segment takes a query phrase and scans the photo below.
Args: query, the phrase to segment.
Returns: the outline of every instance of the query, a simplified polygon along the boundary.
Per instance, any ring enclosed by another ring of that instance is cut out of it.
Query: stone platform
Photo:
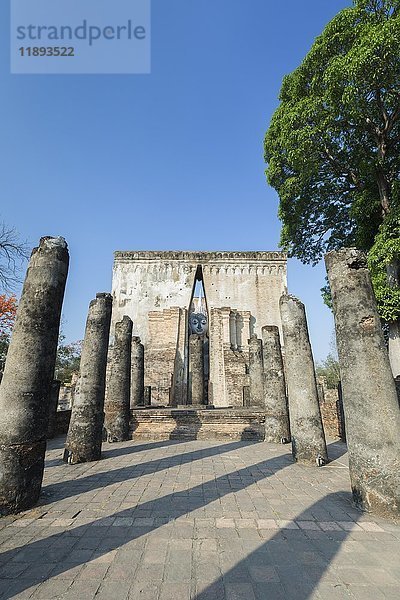
[[[193,408],[143,408],[133,409],[131,423],[132,436],[135,441],[146,440],[156,441],[171,440],[183,440],[237,441],[244,440],[263,441],[265,437],[265,414],[262,410],[246,409],[231,409]]]

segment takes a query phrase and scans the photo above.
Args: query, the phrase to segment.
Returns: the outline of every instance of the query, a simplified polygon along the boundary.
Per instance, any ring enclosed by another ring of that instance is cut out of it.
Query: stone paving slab
[[[345,445],[339,443],[329,444],[331,463],[321,469],[293,465],[289,446],[249,442],[218,443],[205,441],[104,444],[103,461],[81,465],[65,465],[61,459],[64,439],[60,438],[49,443],[42,497],[37,507],[18,516],[0,518],[0,599],[17,598],[77,600],[240,600],[374,598],[400,599],[400,526],[356,511],[351,503]]]

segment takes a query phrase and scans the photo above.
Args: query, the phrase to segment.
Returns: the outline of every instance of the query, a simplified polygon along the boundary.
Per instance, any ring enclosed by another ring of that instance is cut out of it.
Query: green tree
[[[389,246],[379,241],[379,233],[386,237],[395,235],[394,221],[400,210],[400,0],[354,0],[353,6],[343,10],[326,26],[299,67],[284,79],[280,95],[280,104],[273,117],[265,138],[265,155],[268,181],[278,192],[280,199],[279,215],[282,221],[281,246],[304,263],[316,264],[325,252],[346,245],[354,245],[369,253],[377,238],[381,260],[383,251],[389,286],[398,286],[399,253],[391,251],[391,259],[385,253]],[[376,287],[382,315],[386,314],[386,296]],[[375,286],[383,285],[383,280],[374,275]]]
[[[71,383],[72,375],[79,372],[82,345],[82,341],[78,341],[70,344],[65,344],[65,336],[61,333],[59,337],[59,343],[57,353],[55,373],[55,379],[60,380],[62,384]]]
[[[333,333],[331,337],[330,344],[330,350],[326,358],[322,361],[316,364],[316,371],[317,375],[325,378],[328,388],[332,389],[336,389],[341,379],[340,376],[340,371],[337,351],[335,334]]]
[[[316,372],[318,376],[322,376],[326,379],[327,387],[330,389],[336,389],[340,381],[340,376],[339,363],[337,358],[331,353],[329,353],[324,361],[321,362],[316,365]]]
[[[368,255],[368,264],[374,286],[375,294],[382,319],[388,323],[394,322],[400,320],[400,288],[399,275],[397,266],[399,261],[400,253],[400,216],[398,212],[389,215],[385,221],[381,226],[375,240],[375,242]]]

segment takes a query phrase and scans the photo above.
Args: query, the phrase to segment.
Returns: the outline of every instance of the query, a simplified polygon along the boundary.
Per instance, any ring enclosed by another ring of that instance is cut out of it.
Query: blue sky
[[[71,264],[64,308],[64,332],[70,341],[83,338],[88,303],[98,291],[110,291],[113,250],[154,249],[232,250],[272,250],[278,247],[280,225],[277,215],[278,198],[274,190],[267,186],[264,173],[263,137],[275,108],[283,75],[296,68],[325,24],[341,9],[351,4],[351,0],[250,0],[152,0],[152,71],[150,75],[99,75],[57,76],[11,75],[9,64],[9,2],[0,3],[0,113],[2,118],[0,152],[1,219],[16,228],[33,247],[41,235],[62,235],[69,241]],[[315,356],[319,361],[328,353],[333,323],[330,311],[323,306],[319,291],[324,282],[324,266],[313,267],[289,260],[289,289],[306,304]]]

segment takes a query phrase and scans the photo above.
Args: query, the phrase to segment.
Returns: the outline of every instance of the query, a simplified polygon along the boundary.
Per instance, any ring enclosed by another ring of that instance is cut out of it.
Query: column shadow
[[[248,597],[264,600],[307,600],[312,596],[322,580],[333,588],[327,592],[327,597],[332,597],[335,592],[341,597],[348,593],[346,589],[328,569],[337,554],[342,544],[350,534],[334,522],[329,525],[336,529],[322,531],[315,520],[310,520],[310,513],[331,512],[336,515],[345,506],[350,508],[352,498],[350,492],[330,493],[318,501],[286,525],[287,529],[271,530],[263,531],[268,540],[253,551],[244,559],[237,563],[229,544],[223,545],[220,557],[222,564],[236,563],[204,589],[195,595],[193,600],[213,600],[217,598],[225,598],[227,589],[231,594],[235,587],[247,589]]]
[[[78,479],[64,480],[43,487],[39,505],[47,504],[99,488],[105,488],[116,483],[133,479],[139,477],[144,474],[149,474],[206,458],[223,454],[244,446],[254,443],[250,441],[246,442],[240,441],[210,447],[171,456],[135,465],[130,465],[109,471],[99,472]],[[67,472],[70,467],[64,463],[60,466]],[[166,445],[174,444],[174,442],[163,442]]]
[[[102,451],[102,460],[109,459],[115,457],[125,456],[139,452],[175,445],[186,442],[187,440],[165,440],[161,441],[158,441],[132,445],[132,444],[122,447],[115,448],[107,447],[104,451],[104,445]],[[59,458],[50,459],[45,461],[45,469],[47,469],[65,464],[62,459],[62,453]],[[51,450],[56,449],[64,449],[65,441],[65,436],[63,436],[61,443],[59,440],[59,445],[47,448]]]
[[[331,462],[339,458],[347,453],[347,444],[340,440],[338,440],[328,444],[327,448],[330,462]]]
[[[3,599],[9,599],[31,587],[91,561],[94,552],[73,551],[79,539],[82,548],[82,541],[86,541],[87,548],[91,548],[94,533],[99,531],[100,541],[96,549],[97,558],[159,528],[170,520],[189,514],[207,505],[232,492],[236,492],[272,475],[292,464],[291,458],[284,455],[255,464],[222,476],[184,491],[169,494],[161,498],[140,504],[140,514],[157,515],[148,526],[135,526],[133,518],[136,509],[127,509],[117,512],[113,515],[96,520],[89,525],[82,525],[60,533],[56,533],[42,540],[30,542],[0,555],[0,578],[10,571],[17,580],[6,580],[6,586],[3,592]],[[111,526],[115,519],[119,519],[122,526],[116,527]],[[234,447],[238,444],[228,444]]]

